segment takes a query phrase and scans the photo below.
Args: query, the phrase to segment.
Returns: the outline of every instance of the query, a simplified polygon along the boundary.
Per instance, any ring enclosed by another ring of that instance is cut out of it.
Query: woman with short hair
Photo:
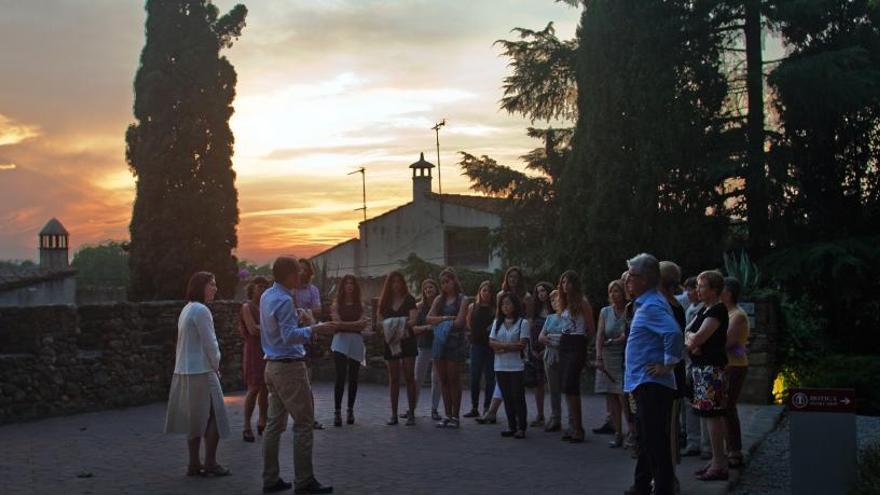
[[[269,281],[265,277],[257,276],[246,287],[247,301],[241,306],[239,320],[239,332],[243,339],[242,354],[242,367],[243,381],[247,391],[244,402],[244,428],[241,436],[245,442],[254,442],[255,438],[251,426],[251,420],[256,404],[259,408],[257,430],[258,434],[262,435],[266,424],[268,401],[268,392],[265,382],[264,375],[266,366],[260,339],[260,311],[259,307],[261,295],[269,285]]]
[[[219,439],[227,437],[231,433],[219,377],[219,370],[221,355],[210,309],[205,305],[213,300],[217,292],[215,276],[209,272],[197,272],[190,278],[186,293],[187,303],[179,315],[175,365],[169,395],[164,432],[172,434],[186,434],[189,456],[187,475],[224,476],[231,472],[216,462],[216,453]],[[203,438],[205,446],[205,463],[200,462],[200,448]]]
[[[409,293],[409,289],[401,272],[392,270],[386,277],[378,304],[378,314],[380,322],[390,318],[405,318],[404,336],[399,342],[400,351],[396,352],[390,347],[387,337],[384,347],[384,355],[389,375],[389,387],[392,417],[386,424],[392,426],[398,424],[398,408],[401,373],[405,381],[408,403],[407,420],[406,425],[411,426],[415,424],[414,410],[416,397],[415,367],[415,358],[418,352],[416,339],[411,326],[415,322],[417,314],[415,298]]]
[[[439,373],[446,416],[437,426],[443,428],[458,428],[460,424],[460,408],[462,391],[460,369],[465,359],[465,340],[464,336],[466,303],[457,275],[453,269],[447,268],[440,273],[440,285],[441,293],[436,297],[427,317],[427,323],[434,325],[434,333],[433,351],[434,357],[434,371]]]
[[[545,347],[543,358],[544,369],[550,396],[551,413],[550,418],[545,427],[545,432],[552,432],[561,430],[561,395],[560,388],[561,384],[559,368],[559,344],[563,328],[559,314],[558,291],[554,289],[549,293],[553,312],[547,316],[538,339]]]
[[[340,281],[336,299],[331,306],[331,321],[338,323],[331,344],[331,350],[333,354],[335,369],[334,400],[334,427],[342,427],[341,404],[347,380],[348,384],[347,416],[346,420],[347,424],[354,424],[355,420],[353,409],[357,394],[360,367],[365,364],[365,347],[362,333],[368,325],[368,320],[365,316],[360,287],[356,277],[348,273]]]
[[[561,439],[575,443],[584,442],[585,436],[583,427],[580,388],[581,373],[586,363],[588,339],[595,334],[592,307],[583,293],[579,277],[575,271],[569,270],[562,274],[558,283],[560,314],[565,326],[560,339],[560,359],[561,391],[565,394],[570,416],[570,425]]]
[[[741,429],[737,408],[738,400],[744,384],[748,368],[747,346],[750,333],[750,324],[747,314],[739,305],[739,299],[741,291],[741,283],[735,278],[727,276],[724,280],[724,289],[721,295],[721,299],[728,311],[729,323],[726,342],[727,365],[725,371],[729,385],[729,392],[725,418],[727,455],[729,468],[741,468],[743,463]]]
[[[623,281],[615,280],[609,283],[607,290],[609,305],[602,308],[599,316],[596,343],[596,371],[594,393],[605,395],[606,405],[606,410],[611,417],[615,437],[608,445],[613,448],[621,447],[623,443],[622,413],[624,408],[623,397],[623,364],[624,360],[623,351],[627,336],[625,317],[626,296]]]
[[[728,480],[727,459],[724,453],[724,418],[726,411],[727,378],[724,370],[727,364],[726,344],[729,317],[727,307],[719,300],[724,287],[724,278],[718,271],[704,271],[698,277],[698,291],[704,306],[697,314],[687,329],[685,344],[691,356],[694,393],[692,405],[697,415],[706,418],[712,452],[711,463],[696,472],[698,479],[705,481]]]

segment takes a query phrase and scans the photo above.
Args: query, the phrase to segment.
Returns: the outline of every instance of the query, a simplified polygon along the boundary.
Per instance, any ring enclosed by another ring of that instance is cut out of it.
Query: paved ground
[[[318,478],[343,494],[379,493],[388,494],[478,493],[619,494],[630,485],[634,462],[627,451],[607,448],[608,436],[589,435],[586,444],[561,443],[558,435],[530,429],[525,440],[500,438],[501,424],[482,427],[468,420],[459,431],[436,429],[422,406],[416,427],[384,426],[389,415],[385,388],[373,385],[361,385],[356,410],[358,425],[332,428],[332,385],[323,383],[315,385],[318,416],[329,428],[315,433],[315,464]],[[41,493],[85,494],[124,493],[172,494],[205,492],[215,494],[260,493],[261,443],[245,444],[240,439],[242,395],[236,393],[225,398],[234,428],[232,437],[221,442],[218,458],[234,475],[218,479],[184,478],[186,451],[184,439],[161,434],[166,406],[162,403],[147,406],[64,417],[0,427],[0,494]],[[682,484],[682,494],[726,493],[726,483],[700,483],[691,474],[702,462],[689,457],[677,468]],[[604,416],[604,400],[597,396],[583,397],[586,427],[600,425]],[[747,432],[766,427],[760,419],[769,409],[743,406],[744,427]],[[282,440],[282,477],[292,479],[291,433],[287,432]],[[470,405],[466,390],[465,405]],[[534,407],[529,394],[529,408]]]

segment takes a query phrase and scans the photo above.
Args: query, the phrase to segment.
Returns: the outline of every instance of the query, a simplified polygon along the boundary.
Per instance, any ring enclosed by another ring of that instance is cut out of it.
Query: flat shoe
[[[709,470],[711,469],[711,464],[708,464],[693,473],[698,477],[704,474]]]
[[[293,485],[289,482],[285,482],[284,480],[279,478],[279,479],[274,485],[263,488],[263,493],[273,493],[277,492],[284,491],[291,489]]]
[[[214,464],[216,465],[209,467],[205,467],[202,471],[202,476],[213,477],[218,477],[227,476],[232,473],[226,468],[218,464]]]
[[[518,439],[524,439],[525,437],[525,431],[521,430],[518,430],[513,436],[513,438]]]
[[[709,469],[701,475],[697,476],[697,479],[701,481],[727,481],[729,477],[729,472],[725,469]]]

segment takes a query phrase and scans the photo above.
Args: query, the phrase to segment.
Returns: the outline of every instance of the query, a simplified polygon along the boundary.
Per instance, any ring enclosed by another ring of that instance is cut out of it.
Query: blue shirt
[[[675,390],[676,386],[673,372],[658,376],[649,375],[647,366],[651,364],[671,365],[680,361],[683,347],[683,338],[670,306],[663,296],[655,289],[650,289],[635,299],[635,310],[626,346],[625,363],[624,391],[631,392],[644,383],[653,382]]]
[[[306,353],[303,345],[309,341],[312,331],[311,327],[299,327],[298,317],[293,302],[291,292],[283,286],[276,282],[272,287],[265,291],[261,297],[260,304],[261,341],[266,360],[273,360],[291,358],[295,359],[304,358]]]

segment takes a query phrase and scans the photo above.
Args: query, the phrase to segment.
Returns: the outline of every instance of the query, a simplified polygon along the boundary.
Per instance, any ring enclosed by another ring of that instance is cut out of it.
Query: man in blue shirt
[[[624,391],[632,394],[636,403],[636,417],[639,440],[639,454],[634,477],[635,485],[625,493],[635,495],[647,495],[651,493],[651,481],[654,481],[654,495],[672,495],[674,491],[674,473],[669,430],[670,418],[676,386],[673,371],[675,365],[681,358],[683,343],[681,332],[668,303],[657,289],[660,278],[659,262],[654,256],[644,253],[628,260],[628,288],[635,298],[634,311],[627,341],[625,359]]]
[[[332,487],[322,485],[314,478],[312,461],[314,406],[305,358],[306,354],[304,346],[315,333],[333,333],[337,326],[333,323],[316,323],[310,311],[295,308],[291,291],[299,285],[299,263],[293,257],[279,257],[273,265],[274,285],[263,293],[260,303],[261,342],[266,360],[265,380],[269,393],[269,407],[263,447],[264,466],[263,473],[263,493],[270,493],[290,489],[292,485],[280,478],[278,457],[280,436],[286,428],[288,415],[294,416],[294,434],[293,443],[296,493],[332,493]]]

